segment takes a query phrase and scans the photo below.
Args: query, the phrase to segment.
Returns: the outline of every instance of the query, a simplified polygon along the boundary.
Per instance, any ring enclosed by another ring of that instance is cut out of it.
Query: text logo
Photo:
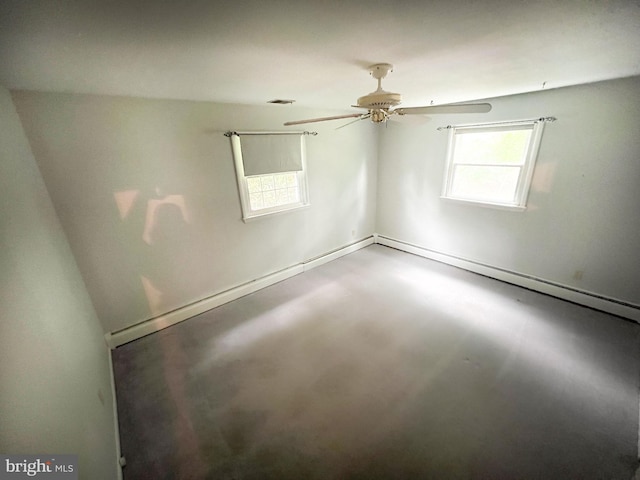
[[[0,480],[36,479],[59,480],[78,480],[78,459],[77,455],[62,454],[58,455],[6,455],[0,454]]]

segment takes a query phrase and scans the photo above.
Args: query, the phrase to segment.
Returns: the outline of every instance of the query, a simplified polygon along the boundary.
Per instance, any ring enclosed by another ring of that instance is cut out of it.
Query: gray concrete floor
[[[637,466],[640,365],[640,325],[619,318],[378,245],[374,245],[114,350],[113,354],[122,450],[127,459],[125,479],[509,479],[630,479]]]

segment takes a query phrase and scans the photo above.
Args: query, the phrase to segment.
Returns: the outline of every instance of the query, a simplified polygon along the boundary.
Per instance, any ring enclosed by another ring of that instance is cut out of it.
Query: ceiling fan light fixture
[[[371,115],[370,117],[372,122],[375,123],[382,123],[386,121],[388,117],[388,115],[386,111],[381,109],[371,110]]]

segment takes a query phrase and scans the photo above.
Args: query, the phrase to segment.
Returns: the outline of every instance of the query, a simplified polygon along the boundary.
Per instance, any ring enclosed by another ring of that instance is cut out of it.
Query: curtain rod
[[[471,126],[476,127],[481,127],[497,125],[509,125],[525,123],[540,122],[553,122],[558,119],[555,117],[540,117],[533,119],[526,120],[508,121],[496,122],[476,124],[452,125],[443,126],[437,128],[438,131],[461,127],[469,127]]]
[[[288,135],[310,135],[315,136],[319,133],[315,132],[303,131],[228,131],[223,134],[227,137],[234,135]]]

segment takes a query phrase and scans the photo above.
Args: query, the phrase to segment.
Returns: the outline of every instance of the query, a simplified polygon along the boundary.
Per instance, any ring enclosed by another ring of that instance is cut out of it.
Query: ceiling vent
[[[295,102],[295,100],[289,99],[275,99],[267,102],[267,103],[276,104],[282,105],[291,104]]]

